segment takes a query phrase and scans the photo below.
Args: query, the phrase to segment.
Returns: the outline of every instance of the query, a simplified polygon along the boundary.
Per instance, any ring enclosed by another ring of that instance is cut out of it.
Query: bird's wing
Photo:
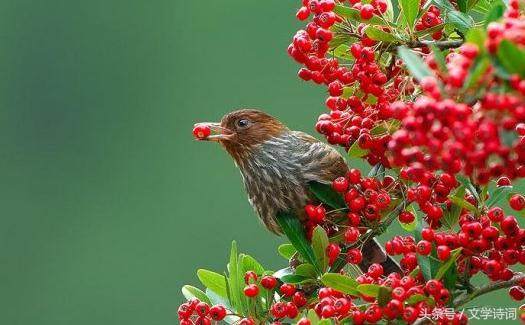
[[[307,150],[302,151],[306,153],[300,158],[301,163],[304,167],[304,175],[307,181],[315,181],[327,184],[332,182],[336,178],[340,176],[345,176],[348,170],[348,167],[342,155],[335,149],[329,145],[320,141],[313,137],[305,133],[297,131],[292,131],[295,136],[300,139],[308,146]]]

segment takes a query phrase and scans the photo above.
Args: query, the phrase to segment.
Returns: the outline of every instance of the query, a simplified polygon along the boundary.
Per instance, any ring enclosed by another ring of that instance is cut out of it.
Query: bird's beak
[[[200,140],[217,142],[226,141],[230,140],[233,136],[233,132],[229,129],[221,126],[220,123],[210,122],[205,122],[203,123],[197,123],[199,124],[203,124],[209,126],[211,130],[212,134],[207,137],[199,139]]]

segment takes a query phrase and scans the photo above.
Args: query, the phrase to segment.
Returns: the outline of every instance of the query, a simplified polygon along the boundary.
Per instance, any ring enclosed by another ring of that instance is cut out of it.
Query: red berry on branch
[[[345,192],[348,188],[349,184],[348,180],[344,177],[339,177],[335,179],[332,184],[333,189],[337,192]]]
[[[226,310],[224,306],[220,305],[215,305],[211,307],[209,311],[209,314],[212,320],[217,321],[221,321],[225,318],[226,314]]]
[[[449,247],[444,245],[439,245],[436,250],[436,253],[438,258],[443,261],[447,260],[450,256],[451,252]]]
[[[264,276],[261,280],[261,285],[266,289],[272,290],[277,284],[277,280],[275,277],[271,276]]]
[[[282,284],[280,288],[280,292],[286,296],[289,297],[293,296],[296,291],[296,289],[294,285],[292,284]]]
[[[358,264],[362,262],[363,258],[362,253],[359,249],[354,248],[349,250],[348,250],[346,258],[348,263],[354,264]]]
[[[245,296],[252,298],[257,296],[259,292],[259,287],[255,284],[251,284],[247,286],[246,286],[243,291]]]
[[[375,8],[370,4],[363,4],[360,10],[360,15],[362,19],[367,20],[371,19],[373,17]]]

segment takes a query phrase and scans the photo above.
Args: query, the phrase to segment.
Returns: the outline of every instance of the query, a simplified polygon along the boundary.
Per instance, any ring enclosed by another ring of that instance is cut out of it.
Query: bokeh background
[[[323,89],[301,82],[295,75],[298,67],[286,56],[286,46],[299,25],[293,17],[299,1],[267,0],[190,1],[172,0],[45,0],[0,0],[0,146],[0,323],[9,325],[176,324],[176,308],[183,300],[180,289],[183,284],[198,284],[195,274],[197,267],[224,271],[231,240],[236,239],[242,251],[252,255],[269,268],[281,268],[285,261],[276,255],[276,247],[282,240],[266,232],[259,224],[245,197],[240,177],[229,157],[216,145],[192,140],[191,129],[194,122],[217,120],[226,112],[239,107],[257,107],[277,116],[293,128],[313,133],[312,125],[323,104]],[[493,305],[512,306],[504,294],[495,294],[484,301]]]

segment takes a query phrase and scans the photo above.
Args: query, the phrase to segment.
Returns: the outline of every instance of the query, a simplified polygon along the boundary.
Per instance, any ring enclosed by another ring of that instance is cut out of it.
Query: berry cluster
[[[435,6],[431,5],[428,10],[422,15],[421,19],[417,22],[415,27],[417,31],[422,31],[432,29],[433,33],[430,35],[434,40],[438,40],[442,38],[443,34],[442,29],[443,20],[440,16],[441,12],[440,9]],[[421,1],[421,6],[424,6],[425,1]],[[442,27],[434,31],[435,27],[440,27],[438,26]]]
[[[181,305],[178,309],[178,315],[181,325],[205,325],[212,324],[213,321],[218,322],[224,320],[227,314],[227,311],[225,307],[221,305],[215,305],[210,307],[208,304],[195,298],[194,298]]]

